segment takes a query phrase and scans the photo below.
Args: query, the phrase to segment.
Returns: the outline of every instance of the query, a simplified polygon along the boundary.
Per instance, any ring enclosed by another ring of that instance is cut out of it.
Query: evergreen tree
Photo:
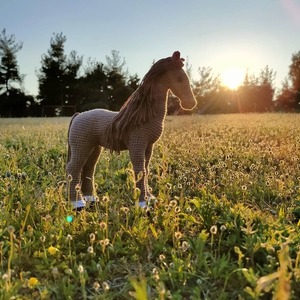
[[[52,105],[57,106],[72,105],[76,105],[77,99],[76,95],[77,83],[77,75],[82,63],[82,57],[79,57],[75,51],[72,51],[68,58],[65,54],[64,45],[67,39],[62,33],[58,34],[54,34],[50,41],[50,48],[47,53],[42,56],[40,72],[38,75],[39,87],[39,93],[38,98],[42,105]]]
[[[5,28],[3,29],[0,35],[0,56],[1,60],[0,65],[0,91],[9,94],[9,91],[14,88],[13,85],[15,83],[21,84],[21,76],[20,74],[16,56],[17,52],[21,50],[23,45],[22,43],[16,43],[14,35],[7,36]]]
[[[124,57],[122,60],[118,51],[114,50],[110,52],[112,57],[106,56],[106,63],[105,68],[106,70],[107,84],[106,88],[108,97],[109,105],[109,109],[114,110],[119,110],[120,108],[130,95],[133,91],[132,89],[128,88],[127,83],[128,71],[123,70],[126,64]]]
[[[200,113],[214,113],[220,110],[219,108],[221,100],[219,96],[220,84],[220,80],[219,76],[215,76],[213,75],[211,67],[199,67],[198,72],[200,77],[199,80],[193,81],[193,90],[195,97],[197,101],[197,108]]]
[[[281,88],[276,100],[276,110],[293,111],[300,109],[300,51],[292,55],[292,62],[289,67],[289,71],[288,76],[284,81]]]
[[[32,96],[29,96],[24,93],[21,88],[22,80],[22,76],[20,73],[17,60],[17,52],[21,50],[23,45],[22,43],[16,41],[14,35],[7,35],[5,29],[3,29],[0,35],[0,104],[0,117],[24,117],[28,115],[28,110],[29,106],[33,104],[34,100]]]
[[[255,111],[257,112],[261,112],[272,111],[274,107],[274,105],[273,98],[275,89],[274,86],[274,81],[276,76],[276,72],[269,68],[268,64],[264,69],[261,70],[259,77],[259,84],[257,87],[257,94],[255,106]]]
[[[246,112],[263,112],[272,111],[274,106],[273,98],[274,92],[274,80],[277,74],[267,66],[261,70],[259,77],[251,75],[247,72],[242,86],[239,87],[238,92],[238,96],[237,101],[238,111],[243,113]]]
[[[289,75],[291,82],[293,91],[295,96],[294,100],[295,104],[295,109],[299,110],[300,106],[300,51],[297,51],[299,52],[293,54],[292,57],[292,63],[289,68]]]
[[[282,83],[281,89],[276,99],[275,104],[276,110],[281,111],[291,111],[295,110],[296,106],[295,105],[295,93],[291,87],[288,78],[286,77],[284,81]]]
[[[293,90],[297,92],[300,92],[300,51],[297,51],[299,52],[293,54],[292,57],[292,62],[290,66],[289,67],[289,78],[290,78]]]
[[[98,62],[94,60],[89,59],[88,64],[84,71],[84,75],[79,78],[79,101],[78,103],[80,111],[83,111],[95,108],[102,108],[109,109],[108,100],[108,95],[106,90],[107,82],[106,72],[103,63]]]

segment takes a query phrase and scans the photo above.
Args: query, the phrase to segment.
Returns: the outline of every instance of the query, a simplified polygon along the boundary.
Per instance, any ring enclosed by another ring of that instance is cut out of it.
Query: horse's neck
[[[155,97],[154,101],[155,105],[156,113],[157,117],[162,120],[165,118],[167,111],[167,101],[168,97],[169,89],[166,84],[159,84],[157,90],[154,95]]]

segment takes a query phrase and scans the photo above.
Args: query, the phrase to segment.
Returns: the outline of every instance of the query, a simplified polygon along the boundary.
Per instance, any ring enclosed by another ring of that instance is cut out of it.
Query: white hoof
[[[87,203],[96,202],[96,197],[92,196],[84,196],[84,199]]]
[[[140,202],[139,203],[139,207],[143,208],[147,208],[147,202],[146,201],[142,201]]]
[[[84,208],[86,205],[86,201],[84,200],[78,200],[76,201],[71,201],[71,202],[73,209],[77,209]]]

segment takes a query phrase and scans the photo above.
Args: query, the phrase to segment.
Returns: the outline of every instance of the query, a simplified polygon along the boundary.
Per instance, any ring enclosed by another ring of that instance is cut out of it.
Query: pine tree
[[[62,33],[58,34],[54,34],[50,41],[50,48],[47,53],[42,56],[40,72],[38,75],[39,87],[39,93],[38,98],[42,105],[64,106],[65,105],[76,105],[77,100],[76,96],[77,76],[79,70],[82,64],[82,57],[79,57],[75,51],[70,52],[69,58],[65,54],[64,45],[67,39]]]
[[[23,45],[22,43],[17,43],[15,40],[15,36],[13,35],[8,36],[5,29],[3,29],[0,35],[0,56],[1,60],[0,65],[0,90],[9,95],[9,91],[14,88],[13,84],[16,83],[20,84],[22,80],[20,79],[22,78],[20,74],[16,56],[17,52],[21,50]]]

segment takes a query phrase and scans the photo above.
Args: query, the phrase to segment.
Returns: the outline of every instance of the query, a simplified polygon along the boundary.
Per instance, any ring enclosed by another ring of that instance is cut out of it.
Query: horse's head
[[[170,59],[170,63],[168,67],[166,72],[167,78],[169,84],[169,88],[175,96],[179,97],[181,107],[186,110],[191,110],[195,107],[197,103],[192,91],[189,79],[186,73],[183,69],[184,63],[183,65],[184,59],[180,57],[180,51],[175,51]]]

